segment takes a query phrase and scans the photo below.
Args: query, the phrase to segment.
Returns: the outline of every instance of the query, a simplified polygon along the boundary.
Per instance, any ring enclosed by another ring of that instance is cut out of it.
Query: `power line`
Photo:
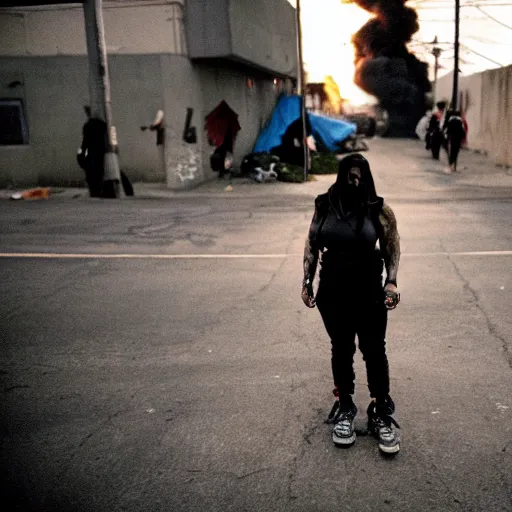
[[[474,7],[485,15],[492,20],[501,25],[511,30],[512,30],[512,26],[510,26],[502,22],[491,15],[485,11],[480,7],[475,5]]]
[[[512,3],[509,1],[501,3],[494,2],[492,3],[486,2],[482,2],[482,0],[476,0],[478,1],[473,1],[466,4],[463,4],[463,7],[478,7],[482,6],[487,7],[508,7],[512,6]]]
[[[440,10],[452,10],[454,6],[450,3],[439,5],[416,5],[412,6],[415,10],[419,11]],[[476,3],[466,3],[461,5],[461,8],[468,8],[466,7],[474,8],[483,6],[484,7],[512,7],[512,2],[502,3],[487,3],[483,4],[474,2]]]
[[[461,46],[468,51],[469,51],[480,57],[501,67],[505,66],[504,65],[474,50],[466,45],[461,43],[460,46]]]
[[[484,38],[474,35],[466,35],[465,37],[466,39],[470,39],[476,41],[480,44],[482,44],[490,46],[512,46],[512,42],[501,42]]]

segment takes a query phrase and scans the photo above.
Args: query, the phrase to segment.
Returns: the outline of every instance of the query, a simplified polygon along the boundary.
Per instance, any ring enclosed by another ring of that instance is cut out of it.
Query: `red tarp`
[[[226,102],[223,99],[220,104],[205,118],[205,129],[206,129],[209,141],[216,147],[220,146],[225,142],[225,136],[231,134],[232,141],[226,141],[228,145],[232,146],[236,138],[238,132],[241,128],[238,119],[238,114],[232,110]]]

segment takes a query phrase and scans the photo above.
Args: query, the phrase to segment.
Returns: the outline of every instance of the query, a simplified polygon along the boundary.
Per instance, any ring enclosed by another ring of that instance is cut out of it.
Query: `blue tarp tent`
[[[279,99],[270,121],[262,131],[257,140],[253,151],[256,153],[264,152],[268,152],[275,147],[281,145],[282,137],[290,125],[300,117],[300,112],[301,100],[299,96],[288,96],[282,95]],[[342,142],[357,131],[356,125],[339,120],[316,114],[308,113],[309,118],[314,138],[321,141],[328,150],[333,152],[337,149],[339,149],[338,144]]]

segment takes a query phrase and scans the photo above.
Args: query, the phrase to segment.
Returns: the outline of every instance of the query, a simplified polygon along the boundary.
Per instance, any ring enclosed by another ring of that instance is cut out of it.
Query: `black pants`
[[[449,164],[451,165],[455,164],[456,165],[459,153],[461,148],[462,142],[460,139],[456,138],[451,138],[449,141]]]
[[[338,389],[340,397],[354,394],[354,385],[355,375],[353,365],[353,360],[356,348],[355,339],[357,334],[360,349],[366,364],[368,386],[371,397],[381,401],[389,396],[389,370],[385,344],[385,338],[387,323],[387,310],[384,304],[384,293],[380,281],[375,280],[367,285],[362,282],[348,284],[345,280],[344,284],[337,279],[332,279],[328,272],[322,272],[317,297],[317,304],[332,345],[332,369],[334,384]]]
[[[88,162],[85,167],[86,181],[89,189],[90,197],[101,197],[103,189],[103,179],[104,175],[103,160],[97,161]]]
[[[433,158],[439,161],[441,147],[446,147],[446,141],[443,133],[439,130],[436,130],[431,133],[430,146]]]

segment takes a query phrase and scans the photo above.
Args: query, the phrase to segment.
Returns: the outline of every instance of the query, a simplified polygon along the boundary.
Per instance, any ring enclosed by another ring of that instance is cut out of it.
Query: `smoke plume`
[[[405,5],[407,0],[353,0],[356,4],[375,15],[351,38],[355,51],[355,83],[364,90],[379,99],[380,103],[388,112],[390,120],[389,136],[412,136],[417,122],[424,113],[426,105],[425,95],[431,90],[427,64],[418,60],[415,55],[409,52],[406,45],[419,28],[417,12]]]

